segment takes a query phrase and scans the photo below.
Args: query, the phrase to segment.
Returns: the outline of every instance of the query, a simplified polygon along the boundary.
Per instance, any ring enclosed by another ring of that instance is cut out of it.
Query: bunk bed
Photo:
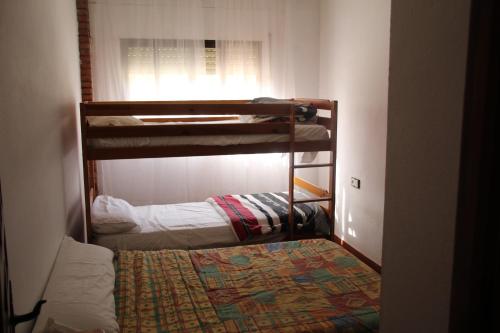
[[[84,102],[80,105],[82,148],[85,194],[86,228],[88,240],[92,241],[92,224],[91,205],[99,193],[95,161],[100,160],[219,155],[269,153],[289,153],[288,227],[286,229],[286,240],[292,240],[315,235],[297,235],[294,222],[294,205],[311,203],[328,202],[327,214],[330,228],[329,237],[333,240],[334,231],[335,177],[337,109],[337,101],[310,99],[295,99],[279,103],[264,103],[254,104],[247,100],[201,101],[124,102]],[[330,167],[329,190],[324,190],[295,176],[295,168]],[[305,125],[296,123],[296,104],[312,106],[320,110],[326,110],[330,117],[318,116],[316,125]],[[295,164],[295,152],[317,152],[326,151],[330,152],[330,163],[314,164]],[[101,125],[96,119],[107,117],[128,117],[147,116],[141,120],[146,126],[132,122],[121,126]],[[273,117],[281,117],[286,121],[243,123],[238,120],[240,116]],[[317,196],[296,199],[294,185],[304,188]]]

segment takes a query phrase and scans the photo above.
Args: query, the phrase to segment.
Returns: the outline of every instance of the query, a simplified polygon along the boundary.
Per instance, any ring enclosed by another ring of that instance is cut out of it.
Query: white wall
[[[291,42],[293,53],[294,74],[295,86],[295,96],[288,97],[298,97],[317,98],[319,87],[319,55],[318,51],[320,46],[319,42],[320,38],[320,0],[286,0],[290,2],[290,12]]]
[[[424,0],[420,1],[394,1],[392,6],[389,93],[386,197],[384,227],[381,328],[383,332],[447,332],[448,326],[455,220],[456,214],[462,118],[464,95],[469,11],[470,0],[445,0],[441,1]]]
[[[318,51],[320,47],[320,0],[288,0],[290,11],[291,42],[293,53],[292,57],[294,86],[295,96],[288,97],[296,97],[317,98],[319,90],[319,60],[320,56]],[[296,169],[296,175],[305,179],[315,184],[318,184],[318,169]],[[300,154],[297,154],[296,163],[300,163]]]
[[[77,103],[80,99],[79,66],[77,38],[76,7],[75,1],[57,0],[0,1],[0,62],[2,66],[2,74],[0,78],[0,148],[1,154],[0,173],[4,203],[4,216],[8,245],[10,277],[13,283],[13,293],[16,313],[29,312],[41,296],[63,235],[69,233],[81,237],[82,213],[77,137]],[[30,331],[26,325],[17,331]]]
[[[319,94],[321,98],[335,99],[339,101],[336,207],[337,218],[336,235],[344,239],[352,246],[377,263],[381,264],[386,148],[387,104],[389,45],[390,0],[357,1],[347,0],[321,0],[320,79]],[[356,189],[350,186],[351,176],[361,180],[361,189]],[[320,177],[322,184],[326,184],[325,173],[321,172]]]

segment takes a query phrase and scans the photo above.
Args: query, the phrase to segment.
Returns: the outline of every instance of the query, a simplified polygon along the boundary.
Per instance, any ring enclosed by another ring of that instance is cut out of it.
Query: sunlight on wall
[[[341,230],[341,240],[345,240],[345,222],[346,198],[346,191],[344,186],[342,189],[342,204],[341,202],[342,207]]]
[[[353,237],[356,238],[356,232],[353,227],[353,219],[350,211],[348,214],[348,219],[349,225],[348,230],[348,234]]]

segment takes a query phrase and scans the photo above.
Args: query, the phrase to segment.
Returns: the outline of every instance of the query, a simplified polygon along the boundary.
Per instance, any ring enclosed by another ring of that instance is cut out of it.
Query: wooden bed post
[[[329,207],[328,207],[330,222],[330,238],[333,242],[335,238],[335,211],[336,171],[337,142],[337,123],[338,101],[334,100],[336,101],[332,101],[331,113],[330,136],[331,140],[330,163],[330,173],[329,192],[331,196],[331,201],[329,201]]]
[[[92,66],[91,57],[91,46],[92,42],[90,34],[89,0],[76,0],[76,8],[78,12],[78,30],[79,48],[80,70],[81,92],[82,102],[93,102]],[[86,134],[86,121],[85,116],[87,109],[85,103],[80,103],[80,120],[81,124],[83,169],[85,200],[85,213],[86,233],[85,238],[88,243],[91,235],[90,230],[90,211],[89,194],[92,187],[96,192],[96,164],[94,160],[88,161]]]
[[[85,103],[80,103],[80,122],[81,130],[82,152],[83,177],[84,183],[84,189],[85,217],[85,241],[89,243],[91,236],[91,224],[90,203],[90,192],[89,171],[89,162],[87,156],[87,135],[86,112],[86,107]]]
[[[294,178],[294,174],[295,164],[294,160],[295,146],[295,107],[292,103],[290,106],[290,124],[289,131],[290,129],[289,138],[289,183],[288,218],[289,230],[290,240],[294,240]]]

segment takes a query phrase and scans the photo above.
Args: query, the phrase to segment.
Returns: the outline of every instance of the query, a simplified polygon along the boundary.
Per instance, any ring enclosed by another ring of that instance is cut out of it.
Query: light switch
[[[360,180],[356,178],[352,177],[351,178],[351,186],[355,188],[360,189]]]

